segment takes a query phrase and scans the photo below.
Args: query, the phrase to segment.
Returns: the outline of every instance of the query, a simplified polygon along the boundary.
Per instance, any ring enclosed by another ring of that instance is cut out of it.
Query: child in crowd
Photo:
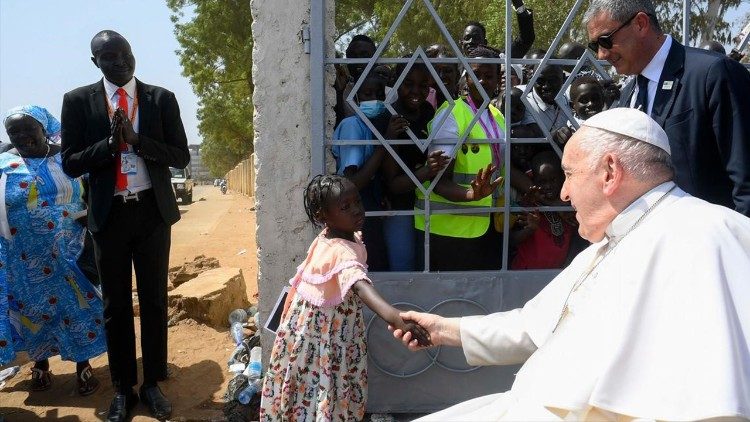
[[[517,217],[511,232],[511,242],[516,248],[516,253],[512,260],[511,265],[511,270],[536,269],[547,269],[560,268],[567,258],[574,227],[569,217],[557,212],[531,212]],[[567,205],[558,198],[564,181],[564,176],[559,158],[554,151],[541,151],[533,157],[531,166],[533,182],[538,188],[518,200],[521,206],[559,205]]]
[[[336,173],[350,179],[359,190],[366,211],[383,211],[383,189],[379,171],[383,159],[387,153],[380,145],[334,145],[331,152],[336,160]],[[385,98],[385,81],[376,72],[371,72],[366,78],[354,98],[363,113],[381,133],[385,133],[384,127],[387,125],[389,116],[383,102]],[[373,271],[388,271],[386,244],[383,235],[383,224],[382,217],[366,218],[363,234],[368,246],[369,268]],[[374,140],[374,134],[357,114],[343,119],[336,129],[333,136],[333,140]]]
[[[533,88],[527,97],[531,109],[527,109],[525,119],[536,122],[541,126],[545,127],[551,132],[566,125],[567,119],[565,114],[556,102],[555,98],[561,89],[564,82],[564,75],[562,70],[559,66],[553,65],[546,65],[541,71],[535,83]],[[517,87],[525,90],[526,86],[520,85]]]
[[[262,391],[260,421],[294,420],[299,421],[326,420],[363,420],[367,393],[367,349],[362,304],[366,305],[392,326],[412,333],[421,345],[430,345],[429,334],[417,324],[402,320],[397,309],[391,306],[377,293],[367,275],[367,253],[359,233],[364,220],[364,212],[356,186],[348,179],[334,175],[319,175],[312,180],[304,191],[304,208],[311,222],[323,228],[310,247],[306,258],[290,281],[293,289],[275,339]]]
[[[349,75],[345,83],[339,83],[335,84],[337,99],[335,110],[336,114],[336,123],[337,125],[345,118],[356,114],[349,104],[345,101],[356,82],[360,77],[366,67],[366,63],[358,63],[356,64],[347,64],[346,67]],[[371,58],[374,54],[376,50],[376,46],[374,42],[370,37],[360,34],[356,34],[351,40],[346,49],[346,58]]]
[[[588,75],[584,75],[574,80],[570,88],[570,95],[572,107],[576,118],[581,122],[604,110],[605,104],[604,90],[602,85],[594,76]]]
[[[460,77],[458,65],[451,63],[436,63],[432,64],[441,81],[436,81],[431,78],[431,90],[435,92],[434,99],[431,100],[428,94],[428,102],[436,109],[440,107],[447,99],[438,84],[442,84],[449,95],[451,99],[456,99],[458,95],[458,85]],[[428,58],[453,58],[454,56],[449,48],[441,44],[435,44],[428,47],[425,52]]]
[[[427,67],[421,63],[415,63],[409,70],[398,89],[398,97],[392,108],[399,114],[391,117],[386,135],[386,139],[410,139],[406,132],[407,127],[419,140],[428,138],[427,125],[434,117],[434,109],[428,101],[431,77]],[[417,235],[412,215],[398,215],[384,218],[384,231],[387,247],[389,265],[390,271],[414,271],[415,267],[417,248],[416,241]],[[394,157],[387,153],[381,168],[387,189],[387,199],[392,210],[413,210],[415,203],[415,184]],[[444,167],[448,164],[449,158],[438,151],[434,151],[429,155],[414,144],[392,146],[393,150],[402,161],[405,167],[421,182],[429,181]],[[406,64],[398,64],[395,74],[400,75],[406,68]]]
[[[574,80],[570,88],[571,106],[573,110],[574,117],[579,124],[596,114],[602,111],[606,108],[606,92],[602,83],[592,75],[584,75]],[[552,132],[552,138],[562,149],[575,131],[571,121],[566,126],[559,128]]]

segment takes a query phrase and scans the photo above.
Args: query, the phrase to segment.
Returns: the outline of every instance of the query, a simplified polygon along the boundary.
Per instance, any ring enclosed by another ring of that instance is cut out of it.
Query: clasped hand
[[[132,145],[138,145],[139,141],[138,137],[133,128],[132,123],[123,110],[119,108],[114,112],[111,125],[111,135],[114,141],[114,145],[119,145],[123,142]]]

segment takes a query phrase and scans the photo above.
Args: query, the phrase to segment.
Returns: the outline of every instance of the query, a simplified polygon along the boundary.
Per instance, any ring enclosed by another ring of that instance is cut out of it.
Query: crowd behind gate
[[[367,217],[363,231],[371,271],[420,271],[424,270],[425,199],[430,207],[429,244],[429,270],[497,270],[502,268],[504,212],[488,213],[481,208],[510,206],[528,208],[569,206],[558,197],[564,179],[558,152],[583,121],[606,109],[624,106],[644,107],[634,102],[633,74],[613,71],[600,75],[592,65],[584,65],[571,77],[573,65],[510,65],[510,81],[506,83],[505,65],[474,63],[469,65],[491,102],[472,128],[467,126],[484,99],[475,83],[460,64],[431,63],[440,80],[418,59],[404,75],[407,65],[374,64],[368,74],[363,75],[366,64],[337,65],[334,145],[330,148],[338,173],[352,180],[359,189],[366,211],[398,211],[399,215]],[[564,268],[588,243],[578,235],[574,212],[537,210],[509,214],[508,270]],[[687,189],[705,198],[743,211],[747,206],[744,199],[732,198],[732,184],[741,191],[747,182],[744,171],[721,165],[716,161],[744,160],[744,151],[722,155],[711,150],[711,175],[691,174],[682,179],[708,178]],[[535,43],[533,12],[520,0],[513,0],[519,31],[511,46],[512,58],[542,59],[548,51]],[[485,25],[478,20],[468,21],[462,34],[456,34],[457,43],[466,58],[503,59],[503,50],[488,44]],[[345,50],[345,58],[372,58],[378,43],[364,34],[354,35]],[[550,54],[552,59],[581,59],[587,47],[571,39]],[[386,140],[433,139],[425,150],[410,142],[390,145],[398,159],[379,144],[374,129]],[[734,49],[728,56],[720,42],[706,42],[701,49],[737,62],[743,57]],[[454,58],[453,50],[444,44],[423,46],[428,58]],[[572,120],[555,99],[568,78],[573,79],[563,93],[572,116]],[[426,188],[442,172],[431,194],[426,199],[409,174]],[[716,193],[706,186],[712,178],[729,192]],[[350,96],[370,123],[364,121],[347,100]],[[506,90],[510,90],[510,114],[505,116]],[[503,178],[509,178],[511,189],[505,197]],[[375,141],[373,145],[352,145],[355,140]],[[465,132],[469,132],[460,148],[453,148]],[[510,125],[512,143],[505,139],[506,125]],[[589,45],[594,56],[600,53],[599,44]],[[523,95],[535,71],[534,85]],[[505,169],[505,154],[510,154],[510,167]],[[451,110],[446,92],[456,104]],[[359,90],[352,95],[352,90],[359,80]],[[384,107],[388,102],[395,114]],[[715,117],[724,124],[726,117]]]

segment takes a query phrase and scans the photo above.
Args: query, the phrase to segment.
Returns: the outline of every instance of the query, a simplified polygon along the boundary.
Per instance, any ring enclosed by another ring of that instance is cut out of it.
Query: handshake
[[[121,108],[117,108],[114,113],[111,122],[109,145],[110,151],[114,154],[119,150],[121,145],[129,144],[134,146],[139,144],[138,134],[133,129],[132,123],[125,113]]]

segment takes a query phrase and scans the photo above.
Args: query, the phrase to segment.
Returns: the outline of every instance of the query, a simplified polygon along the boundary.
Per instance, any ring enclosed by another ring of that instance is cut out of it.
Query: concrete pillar
[[[310,105],[310,55],[306,54],[299,33],[310,21],[310,2],[323,0],[250,0],[253,17],[252,31],[254,41],[253,54],[255,157],[255,190],[258,256],[259,261],[258,282],[261,320],[265,321],[282,288],[294,274],[297,266],[305,257],[308,246],[317,233],[307,219],[303,206],[302,193],[311,177],[310,152],[311,148],[310,129],[311,114]],[[328,49],[333,49],[333,0],[329,0],[327,40]],[[272,336],[264,334],[264,361],[267,362],[273,340]],[[327,103],[332,106],[335,94],[332,87],[327,95]],[[327,87],[333,86],[333,68],[328,73]],[[333,118],[328,118],[329,132],[332,132]]]

